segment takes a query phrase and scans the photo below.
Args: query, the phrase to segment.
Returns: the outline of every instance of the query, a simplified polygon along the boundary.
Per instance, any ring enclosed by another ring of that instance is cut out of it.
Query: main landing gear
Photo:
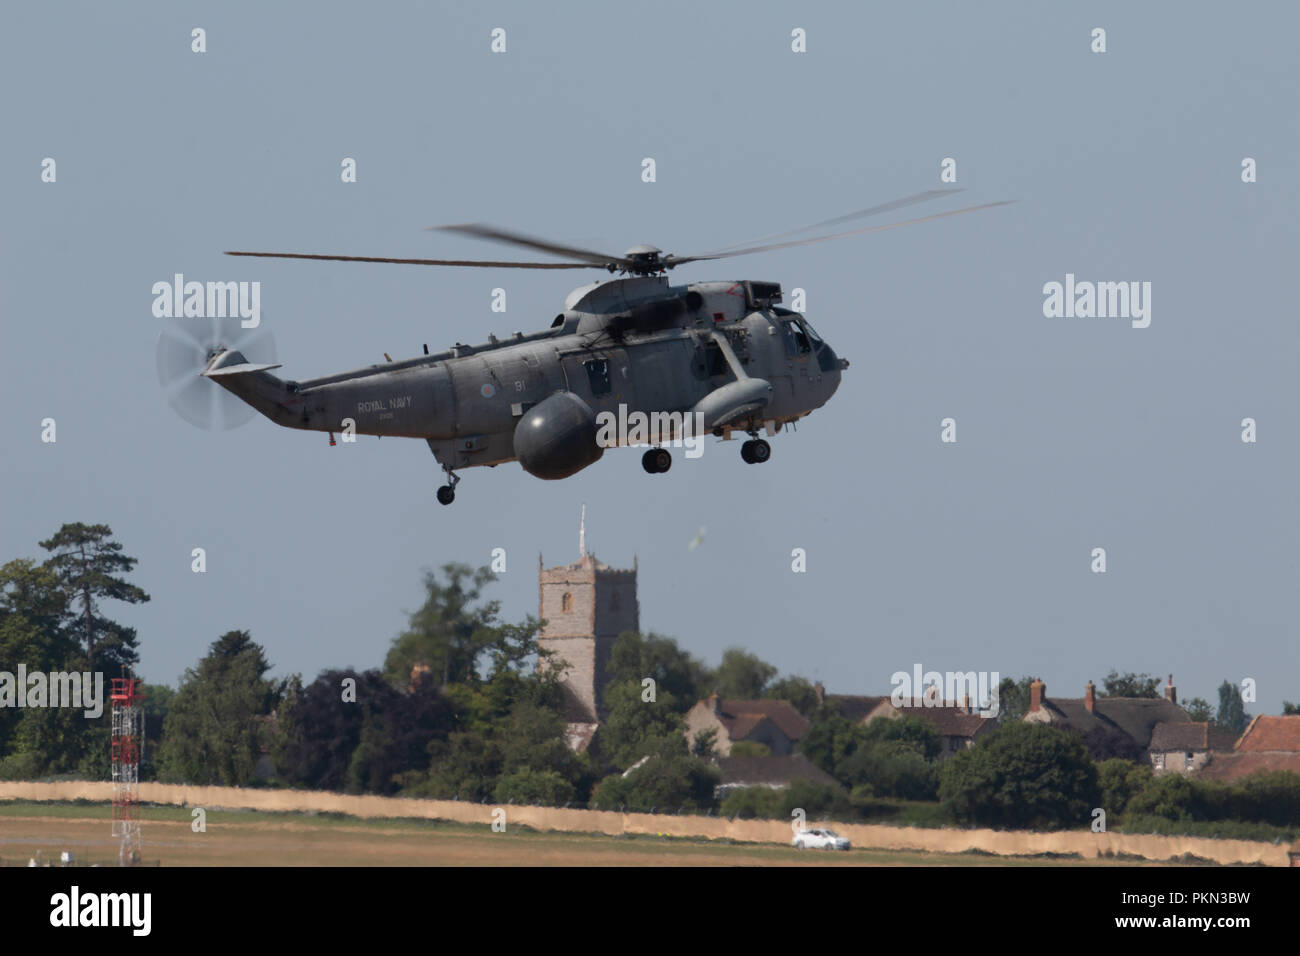
[[[751,464],[766,462],[770,457],[771,451],[769,443],[764,439],[754,438],[743,443],[741,449],[741,457],[744,462]]]
[[[455,486],[459,483],[460,479],[450,468],[444,466],[444,470],[447,474],[448,484],[442,486],[437,489],[436,496],[439,503],[445,506],[451,504],[455,498]]]
[[[665,448],[652,448],[643,455],[642,463],[645,471],[650,474],[664,473],[670,469],[672,462],[671,453]]]

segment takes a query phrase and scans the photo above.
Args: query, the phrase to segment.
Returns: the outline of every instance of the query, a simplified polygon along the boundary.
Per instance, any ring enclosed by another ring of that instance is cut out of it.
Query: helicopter
[[[574,288],[549,328],[474,345],[457,343],[447,350],[417,356],[312,379],[284,380],[270,373],[281,366],[215,323],[212,332],[191,329],[179,339],[159,337],[159,369],[164,385],[181,381],[188,396],[173,405],[189,418],[184,402],[238,398],[248,419],[258,413],[285,427],[334,433],[415,438],[426,441],[447,479],[435,494],[443,506],[454,502],[460,469],[517,461],[527,473],[544,480],[562,480],[599,461],[608,446],[650,445],[641,462],[647,474],[668,472],[673,457],[665,445],[708,434],[725,441],[743,433],[742,460],[755,465],[770,459],[770,438],[830,401],[848,365],[802,314],[783,307],[780,283],[752,280],[671,283],[667,274],[678,266],[839,239],[1005,205],[1008,201],[987,203],[909,220],[800,239],[773,241],[960,192],[948,187],[928,191],[797,229],[702,254],[672,255],[645,243],[616,256],[475,223],[432,228],[566,258],[560,262],[449,260],[264,252],[226,252],[231,256],[504,269],[603,269],[619,277]],[[197,395],[193,369],[179,375],[177,365],[198,365],[200,379],[220,386],[229,395]],[[647,430],[602,427],[638,416],[652,424]]]

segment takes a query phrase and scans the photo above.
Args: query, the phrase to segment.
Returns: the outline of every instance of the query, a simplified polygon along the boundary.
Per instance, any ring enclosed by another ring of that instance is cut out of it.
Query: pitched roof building
[[[1285,771],[1300,773],[1300,715],[1273,716],[1262,715],[1253,718],[1231,752],[1215,752],[1198,775],[1203,778],[1232,781],[1260,772]]]
[[[697,703],[687,712],[685,733],[688,743],[693,745],[699,734],[709,730],[715,731],[714,752],[720,756],[729,756],[733,743],[747,741],[766,745],[774,757],[792,754],[796,744],[808,730],[811,724],[789,702],[782,700],[723,700],[715,693]]]
[[[1233,735],[1207,722],[1167,723],[1161,722],[1154,727],[1148,750],[1153,769],[1157,772],[1174,771],[1184,774],[1199,770],[1209,762],[1212,751],[1230,751],[1235,741]]]
[[[993,729],[997,721],[982,717],[968,707],[957,703],[938,700],[936,692],[929,690],[919,703],[914,704],[906,699],[903,707],[895,706],[891,696],[824,695],[824,701],[836,705],[841,715],[855,722],[866,724],[881,718],[895,719],[905,716],[918,717],[932,726],[942,739],[941,759],[945,759],[957,751],[973,747],[978,736]]]
[[[1190,722],[1190,717],[1176,702],[1176,691],[1172,684],[1166,687],[1164,698],[1125,698],[1097,696],[1094,684],[1088,681],[1083,698],[1048,698],[1044,681],[1036,680],[1031,685],[1031,699],[1029,709],[1023,719],[1030,722],[1037,722],[1086,734],[1095,731],[1110,731],[1123,733],[1144,750],[1149,750],[1156,725],[1161,723],[1178,724]]]

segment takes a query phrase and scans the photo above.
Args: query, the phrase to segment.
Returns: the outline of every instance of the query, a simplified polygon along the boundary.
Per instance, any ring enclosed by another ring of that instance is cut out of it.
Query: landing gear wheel
[[[643,468],[647,473],[654,474],[667,472],[672,466],[672,456],[668,450],[661,448],[652,448],[645,453],[642,460]]]
[[[438,501],[443,505],[449,505],[455,500],[455,489],[450,485],[446,485],[438,488],[436,495]]]
[[[752,463],[762,463],[767,461],[770,457],[771,451],[770,445],[765,439],[757,439],[752,442],[752,446],[750,454]]]
[[[743,461],[748,464],[754,464],[754,459],[752,455],[753,441],[747,440],[741,445],[741,456]]]

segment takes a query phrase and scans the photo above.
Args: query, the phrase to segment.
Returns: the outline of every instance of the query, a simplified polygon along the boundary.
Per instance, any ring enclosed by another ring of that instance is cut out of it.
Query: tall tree
[[[1245,729],[1251,716],[1245,712],[1243,698],[1239,687],[1230,681],[1225,680],[1218,689],[1219,705],[1216,722],[1219,727],[1227,731],[1240,735]]]
[[[1208,701],[1199,697],[1194,697],[1184,702],[1183,707],[1192,722],[1208,722],[1214,719],[1214,710]]]
[[[619,635],[612,648],[607,668],[611,685],[632,681],[639,685],[644,678],[655,680],[657,694],[670,694],[679,709],[687,709],[709,692],[709,672],[704,664],[679,646],[674,639],[653,633],[643,634],[628,631]]]
[[[1028,711],[1031,701],[1031,686],[1036,678],[1028,676],[1017,681],[1011,677],[1002,677],[998,689],[998,709],[997,716],[1000,724],[1021,719]]]
[[[57,574],[73,608],[76,630],[84,647],[89,668],[94,671],[97,652],[101,659],[101,665],[120,670],[131,667],[138,661],[136,630],[106,619],[99,612],[99,602],[106,599],[135,604],[150,601],[149,595],[122,577],[136,566],[137,560],[122,553],[122,545],[112,539],[112,530],[106,525],[87,525],[79,522],[64,525],[52,537],[39,544],[52,555],[44,564]]]
[[[797,676],[788,676],[772,683],[765,690],[766,696],[771,699],[786,700],[805,717],[810,717],[815,713],[821,702],[816,687],[805,678]]]
[[[168,709],[159,750],[159,778],[169,781],[199,784],[245,785],[253,781],[255,765],[265,739],[264,720],[278,703],[283,690],[265,676],[270,667],[263,650],[246,631],[231,631],[214,641],[196,668],[188,668]]]
[[[738,647],[732,647],[724,651],[720,665],[714,674],[714,685],[720,697],[732,699],[747,700],[760,698],[768,685],[777,674],[776,668]]]
[[[407,630],[394,641],[385,660],[384,675],[396,687],[407,687],[414,669],[426,670],[440,687],[455,683],[476,683],[479,679],[477,665],[480,655],[498,641],[501,635],[494,630],[499,610],[499,601],[481,601],[482,588],[497,578],[488,568],[474,569],[465,564],[449,563],[441,568],[445,583],[434,572],[425,572],[426,599],[420,609],[411,614]]]

